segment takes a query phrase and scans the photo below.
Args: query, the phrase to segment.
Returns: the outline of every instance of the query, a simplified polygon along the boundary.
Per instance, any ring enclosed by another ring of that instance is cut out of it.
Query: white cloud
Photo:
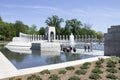
[[[26,5],[17,5],[13,4],[15,5],[11,4],[0,4],[1,7],[12,8],[23,8],[36,9],[42,9],[53,10],[57,10],[58,8],[47,6],[38,6]]]

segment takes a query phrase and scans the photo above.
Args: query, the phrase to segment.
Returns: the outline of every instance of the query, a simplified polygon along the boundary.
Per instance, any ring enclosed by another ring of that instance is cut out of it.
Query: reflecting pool
[[[55,52],[51,53],[52,55],[49,54],[49,51],[47,55],[46,52],[44,56],[43,54],[45,53],[40,54],[42,53],[38,50],[36,50],[32,51],[32,50],[28,53],[24,54],[26,53],[13,52],[9,50],[3,46],[0,46],[0,50],[10,61],[17,69],[29,68],[34,67],[40,66],[53,64],[65,62],[70,61],[78,60],[92,57],[97,57],[94,55],[81,54],[65,53],[61,53],[56,55],[56,54],[54,55]]]

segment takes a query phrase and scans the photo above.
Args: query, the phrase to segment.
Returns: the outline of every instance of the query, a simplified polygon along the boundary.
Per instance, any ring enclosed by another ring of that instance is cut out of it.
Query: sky
[[[53,15],[57,15],[59,18],[63,18],[65,20],[63,21],[70,20],[76,18],[76,19],[81,21],[82,23],[86,23],[91,25],[93,30],[100,31],[101,31],[104,33],[106,33],[108,28],[110,28],[111,25],[119,25],[120,23],[120,0],[0,0],[0,16],[2,17],[3,21],[14,23],[15,23],[16,20],[19,20],[23,22],[23,23],[28,25],[31,26],[34,24],[38,27],[36,28],[39,29],[41,27],[46,27],[45,20]],[[64,21],[61,25],[63,28],[65,24],[65,22]]]

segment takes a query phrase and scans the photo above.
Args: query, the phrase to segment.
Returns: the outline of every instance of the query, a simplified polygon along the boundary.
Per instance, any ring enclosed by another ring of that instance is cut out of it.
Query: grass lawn
[[[5,80],[120,80],[120,58],[118,57],[112,57],[108,59],[99,58],[98,61],[92,62],[86,62],[86,63],[74,66],[69,66],[64,68],[52,70],[48,71],[50,70],[44,70],[38,73],[25,75],[21,76],[11,77],[13,78],[2,79]]]

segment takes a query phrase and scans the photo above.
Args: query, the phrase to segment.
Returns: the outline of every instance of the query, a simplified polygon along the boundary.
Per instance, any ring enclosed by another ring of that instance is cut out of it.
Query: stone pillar
[[[63,34],[63,40],[65,40],[65,36]]]
[[[110,26],[112,27],[108,29],[108,33],[105,34],[104,48],[104,55],[107,56],[112,56],[110,55],[115,56],[120,56],[120,25],[116,25],[118,26]]]
[[[56,40],[58,40],[58,35],[56,35]]]

